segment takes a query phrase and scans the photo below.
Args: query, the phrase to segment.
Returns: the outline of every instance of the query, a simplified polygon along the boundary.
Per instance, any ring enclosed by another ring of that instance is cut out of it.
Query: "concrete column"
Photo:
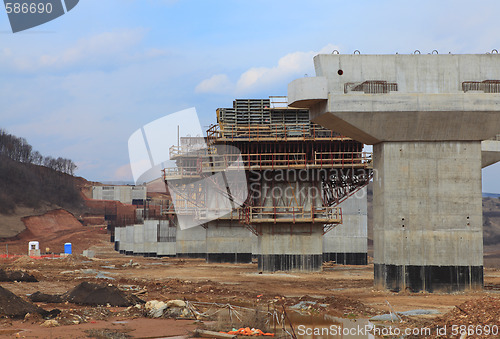
[[[298,219],[307,219],[313,208],[322,206],[323,202],[321,197],[322,191],[319,177],[314,175],[313,171],[304,169],[293,171],[276,171],[267,173],[259,177],[259,185],[255,185],[258,180],[251,182],[253,192],[258,189],[255,200],[255,206],[263,205],[252,214],[250,222],[254,224],[260,234],[258,238],[258,260],[259,270],[272,272],[277,271],[320,271],[322,266],[322,251],[323,222],[292,221]],[[296,208],[295,212],[290,208]]]
[[[219,219],[209,222],[207,225],[206,236],[207,262],[217,263],[221,262],[238,263],[251,263],[252,259],[252,236],[256,237],[245,227],[238,222],[238,220],[223,219]]]
[[[482,229],[481,180],[481,141],[442,141],[440,142],[385,142],[374,145],[374,168],[375,172],[374,189],[374,273],[376,286],[398,291],[408,289],[414,291],[452,291],[470,288],[483,288],[483,252]]]
[[[252,233],[251,237],[252,245],[252,258],[254,259],[258,258],[259,253],[260,255],[259,241],[259,237]]]
[[[135,224],[134,227],[133,250],[133,254],[136,255],[144,255],[145,251],[145,229],[144,224]]]
[[[157,245],[157,256],[162,257],[167,256],[172,257],[176,255],[176,236],[177,228],[171,226],[168,220],[159,220],[159,235]]]
[[[120,254],[125,254],[125,246],[127,237],[126,234],[126,227],[120,227],[120,238],[119,249],[118,249]]]
[[[177,226],[176,243],[176,253],[177,257],[184,258],[206,258],[207,251],[206,248],[206,229],[201,226],[198,226],[182,230]]]
[[[323,238],[323,261],[333,261],[338,264],[347,265],[367,265],[367,188],[365,187],[357,192],[339,205],[342,209],[342,213],[343,223],[326,233]]]
[[[157,233],[158,225],[160,221],[158,220],[145,220],[144,227],[144,255],[148,257],[156,257],[158,248],[157,243],[158,245],[157,238]]]
[[[278,271],[321,271],[322,267],[322,243],[323,229],[321,225],[305,224],[267,224],[262,226],[261,230],[262,234],[258,238],[260,253],[258,256],[258,270],[271,272]]]
[[[128,255],[132,255],[133,253],[134,233],[134,225],[127,225],[125,228],[125,238],[123,244],[124,254]]]

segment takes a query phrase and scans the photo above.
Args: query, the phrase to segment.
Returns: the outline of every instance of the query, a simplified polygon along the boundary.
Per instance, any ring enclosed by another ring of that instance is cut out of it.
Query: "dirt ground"
[[[495,246],[485,248],[485,287],[483,291],[448,294],[410,293],[396,293],[374,290],[373,285],[373,265],[361,266],[343,266],[326,263],[321,273],[259,273],[256,264],[209,264],[201,259],[149,258],[125,256],[115,252],[103,226],[84,226],[70,213],[64,210],[54,210],[38,216],[23,218],[26,230],[14,238],[0,243],[0,268],[7,270],[22,270],[34,276],[39,282],[3,282],[0,286],[29,302],[28,296],[36,292],[52,295],[64,294],[83,282],[111,284],[126,293],[133,294],[145,301],[186,300],[207,315],[208,309],[217,309],[212,315],[205,317],[193,316],[191,320],[149,319],[143,307],[85,306],[67,302],[53,304],[40,302],[35,304],[48,311],[55,309],[60,310],[55,327],[46,327],[45,319],[38,315],[30,315],[23,319],[0,318],[0,338],[157,338],[178,336],[190,336],[195,327],[229,331],[240,326],[264,327],[280,335],[269,321],[269,314],[286,314],[289,332],[291,323],[296,328],[303,326],[324,328],[336,323],[349,328],[368,323],[368,319],[376,315],[415,310],[431,310],[436,314],[413,316],[401,316],[401,321],[377,324],[383,328],[394,326],[404,328],[428,327],[433,329],[456,325],[469,326],[500,325],[500,253]],[[56,253],[63,252],[64,242],[72,242],[74,255],[67,257],[50,256],[42,259],[34,259],[21,255],[5,258],[5,254],[27,254],[27,241],[39,239],[42,253],[48,249]],[[241,319],[232,319],[229,309],[247,312]],[[79,255],[87,248],[97,254],[91,259]],[[492,338],[500,336],[484,336],[472,335],[471,338]],[[365,334],[350,338],[369,338]],[[328,335],[323,338],[340,338],[340,336]],[[314,337],[298,333],[298,337]],[[433,337],[427,335],[414,337]],[[453,337],[448,335],[435,337]]]
[[[89,259],[79,255],[63,258],[32,259],[28,257],[6,258],[0,259],[1,268],[13,270],[23,270],[35,276],[39,282],[3,282],[1,286],[23,298],[38,291],[48,294],[62,294],[84,281],[112,284],[123,290],[136,295],[145,301],[181,299],[193,302],[226,304],[255,309],[285,305],[289,313],[302,301],[310,303],[299,309],[309,316],[309,326],[325,323],[325,315],[347,319],[367,319],[375,315],[419,309],[436,310],[439,314],[410,317],[403,322],[408,326],[430,325],[444,322],[442,316],[453,316],[457,305],[466,304],[471,315],[475,312],[484,313],[491,309],[500,309],[500,270],[493,268],[485,269],[485,291],[448,294],[411,293],[397,293],[373,290],[373,266],[353,266],[325,265],[321,273],[259,273],[256,264],[209,264],[200,259],[154,258],[130,257],[115,252],[106,234],[93,232],[90,238],[86,232],[77,229],[71,236],[62,233],[72,239],[78,250],[90,249],[96,252],[95,258]],[[135,338],[156,338],[186,335],[200,324],[193,320],[149,319],[138,313],[126,308],[81,306],[67,303],[60,304],[35,303],[46,310],[58,308],[67,319],[78,318],[77,324],[52,327],[41,327],[44,320],[39,318],[21,320],[1,319],[0,324],[0,337],[53,338],[83,338],[87,337],[108,338],[114,337],[89,333],[89,329],[122,333]],[[456,321],[480,321],[462,316]],[[23,246],[11,242],[11,249],[19,247],[24,252]],[[499,317],[491,320],[498,326],[500,321]],[[305,319],[299,318],[295,327]]]

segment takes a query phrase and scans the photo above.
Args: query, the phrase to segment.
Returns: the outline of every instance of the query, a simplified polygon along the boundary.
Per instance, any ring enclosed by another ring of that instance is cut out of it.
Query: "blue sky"
[[[483,53],[500,48],[500,32],[498,25],[499,1],[352,1],[168,0],[81,0],[77,7],[62,17],[28,31],[12,34],[4,7],[0,11],[0,127],[25,138],[44,155],[61,156],[73,159],[80,166],[76,173],[88,179],[106,181],[131,180],[127,146],[128,137],[140,127],[167,114],[195,106],[204,127],[215,121],[215,108],[231,106],[234,98],[258,98],[273,95],[286,95],[287,83],[305,74],[314,75],[312,57],[319,52],[329,52],[336,48],[342,53],[351,53],[357,49],[366,54],[412,53],[416,48],[426,53],[436,49],[442,53]],[[483,192],[500,192],[500,183],[497,179],[500,169],[499,165],[483,170]]]

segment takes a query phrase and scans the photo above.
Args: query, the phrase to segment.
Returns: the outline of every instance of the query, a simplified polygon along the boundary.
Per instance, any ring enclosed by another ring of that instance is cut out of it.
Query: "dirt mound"
[[[77,304],[95,306],[105,306],[108,304],[112,306],[123,307],[132,306],[138,304],[144,303],[144,301],[133,295],[127,295],[116,287],[112,285],[101,285],[87,282],[83,282],[63,295],[64,300]]]
[[[25,255],[20,257],[14,261],[16,265],[34,264],[34,259],[30,258],[29,256]]]
[[[2,269],[0,269],[0,282],[12,282],[16,281],[21,282],[38,282],[38,281],[34,276],[23,271],[15,270],[17,271],[6,271]]]
[[[87,261],[88,263],[89,259],[89,258],[79,254],[72,254],[62,259],[62,260],[68,263],[81,263]]]
[[[61,295],[52,295],[43,293],[39,291],[37,291],[29,296],[29,299],[33,302],[55,303],[61,303],[64,301]]]
[[[25,301],[8,290],[0,286],[0,316],[6,316],[12,318],[23,318],[28,313],[36,313],[46,315],[48,312],[36,306]]]

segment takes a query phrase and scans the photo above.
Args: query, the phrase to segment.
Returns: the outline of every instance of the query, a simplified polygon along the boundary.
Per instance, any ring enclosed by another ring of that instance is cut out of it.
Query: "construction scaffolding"
[[[289,108],[286,104],[287,97],[270,97],[270,99],[238,99],[233,102],[233,108],[217,108],[217,123],[208,128],[206,137],[181,137],[179,145],[170,147],[170,158],[176,161],[176,167],[163,169],[163,177],[172,195],[177,214],[190,215],[201,223],[214,218],[237,220],[259,235],[266,224],[313,224],[324,227],[325,232],[342,222],[342,211],[337,206],[355,192],[368,184],[372,174],[371,153],[363,152],[363,144],[324,128],[310,121],[308,109]],[[217,201],[202,187],[208,182],[218,190],[220,195],[232,199],[236,196],[246,196],[245,200],[236,209],[219,206]],[[236,184],[228,193],[226,175],[236,170],[244,171],[246,182]],[[217,215],[217,211],[224,211],[229,213]]]

